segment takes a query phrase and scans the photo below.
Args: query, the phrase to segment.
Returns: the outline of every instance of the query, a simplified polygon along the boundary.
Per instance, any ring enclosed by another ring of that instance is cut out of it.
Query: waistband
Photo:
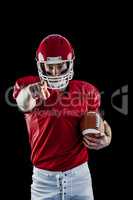
[[[41,169],[38,168],[34,166],[33,171],[34,173],[41,172],[50,176],[59,174],[63,174],[66,175],[74,173],[82,170],[83,169],[88,168],[88,163],[86,162],[82,164],[69,170],[65,171],[61,172],[63,171],[52,171]]]

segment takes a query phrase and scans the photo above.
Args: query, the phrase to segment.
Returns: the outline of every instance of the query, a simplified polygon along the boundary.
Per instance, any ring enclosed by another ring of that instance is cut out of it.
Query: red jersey
[[[87,148],[83,145],[82,140],[82,135],[80,129],[80,120],[83,115],[86,111],[98,111],[100,104],[100,95],[97,89],[91,84],[83,81],[75,80],[71,80],[67,89],[64,93],[61,93],[57,90],[48,89],[50,93],[50,97],[45,101],[45,103],[33,109],[33,111],[26,113],[24,113],[28,131],[29,136],[29,140],[31,147],[31,160],[34,166],[42,169],[56,171],[63,171],[68,170],[81,164],[89,160],[89,153]],[[34,83],[39,82],[39,77],[33,76],[29,76],[18,79],[14,87],[14,91],[13,95],[15,99],[22,88],[30,84]]]

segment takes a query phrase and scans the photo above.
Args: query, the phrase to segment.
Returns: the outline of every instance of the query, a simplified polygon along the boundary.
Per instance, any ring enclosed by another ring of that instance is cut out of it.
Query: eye
[[[49,65],[48,68],[49,70],[53,70],[54,67],[51,65]]]
[[[63,66],[64,65],[59,65],[57,66],[58,70],[61,70]]]

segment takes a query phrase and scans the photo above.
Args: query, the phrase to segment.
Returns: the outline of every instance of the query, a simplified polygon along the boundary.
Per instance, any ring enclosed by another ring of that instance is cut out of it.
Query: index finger
[[[93,134],[89,134],[90,137],[99,138],[103,137],[105,134],[102,132],[98,132],[100,133]]]
[[[40,84],[41,88],[44,88],[42,89],[47,90],[47,82],[43,80],[42,80]]]
[[[43,87],[46,91],[47,89],[47,82],[45,80],[44,83]]]

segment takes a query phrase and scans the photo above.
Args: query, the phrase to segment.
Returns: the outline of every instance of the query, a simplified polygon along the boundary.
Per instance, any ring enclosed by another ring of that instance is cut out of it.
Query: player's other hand
[[[87,148],[97,150],[101,149],[107,146],[111,143],[112,135],[111,127],[109,125],[105,120],[104,123],[104,132],[100,132],[97,134],[88,134],[84,135],[83,139],[83,143]]]
[[[41,86],[41,93],[44,99],[47,100],[50,96],[50,94],[47,87],[47,82],[45,81],[41,81],[40,88]]]
[[[34,99],[40,99],[38,98],[46,100],[50,97],[50,94],[47,88],[47,82],[45,81],[41,81],[41,82],[29,85],[29,90],[31,94]]]

